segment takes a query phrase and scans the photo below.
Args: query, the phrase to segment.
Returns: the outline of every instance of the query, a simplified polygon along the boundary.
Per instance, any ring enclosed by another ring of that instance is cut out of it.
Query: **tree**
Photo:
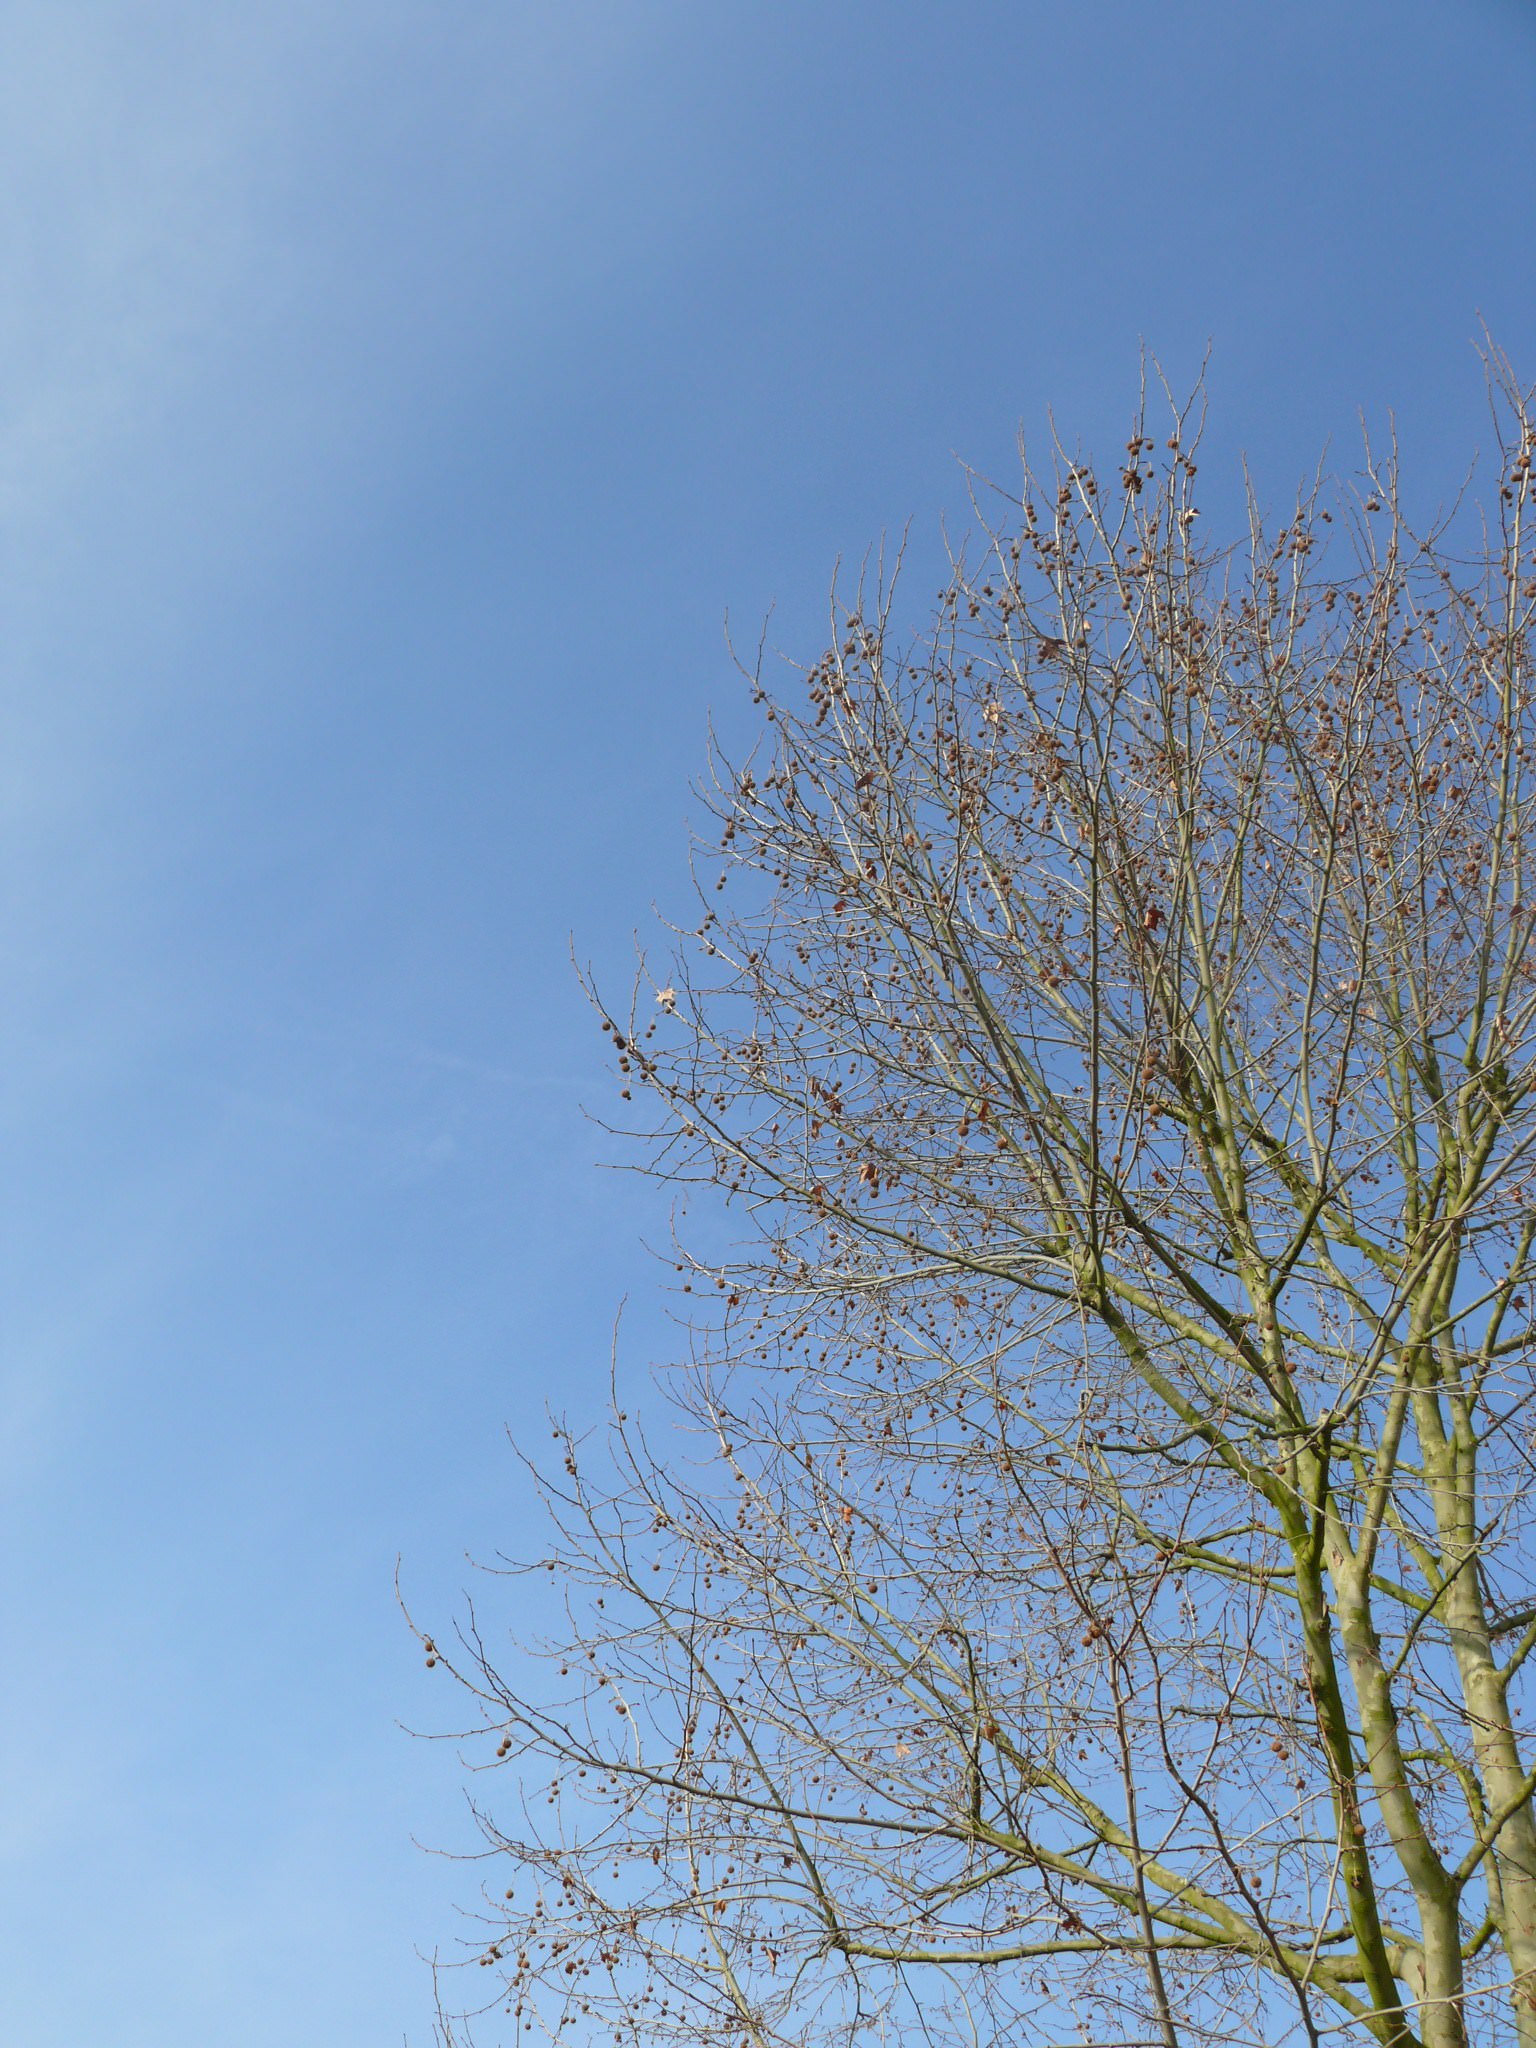
[[[525,1657],[505,1670],[474,1622],[426,1650],[474,1695],[485,1842],[512,1886],[488,1885],[478,1984],[511,2033],[641,2042],[958,2042],[1536,2044],[1536,1607],[1530,1515],[1536,1224],[1536,1029],[1530,413],[1496,358],[1497,498],[1470,551],[1410,527],[1392,461],[1369,453],[1356,487],[1310,486],[1281,526],[1222,550],[1198,539],[1194,408],[1155,438],[1141,417],[1113,473],[1056,454],[1013,498],[979,495],[980,554],[957,561],[925,635],[898,638],[894,577],[873,571],[791,705],[750,677],[767,729],[757,757],[711,776],[722,873],[701,869],[702,920],[622,1015],[600,1009],[623,1082],[658,1106],[649,1165],[677,1187],[713,1189],[743,1221],[729,1256],[676,1255],[696,1316],[661,1448],[621,1413],[603,1450],[561,1425],[562,1470],[541,1480],[558,1533],[546,1560],[570,1619],[541,1690]]]

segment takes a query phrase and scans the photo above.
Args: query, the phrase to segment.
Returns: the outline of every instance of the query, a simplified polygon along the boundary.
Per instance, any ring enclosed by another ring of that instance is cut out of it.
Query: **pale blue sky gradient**
[[[451,1754],[398,1732],[448,1711],[394,1610],[396,1554],[413,1600],[440,1617],[467,1576],[462,1553],[537,1541],[501,1426],[533,1432],[546,1399],[598,1406],[616,1304],[631,1294],[623,1368],[638,1381],[667,1329],[641,1239],[662,1213],[642,1183],[596,1170],[605,1145],[579,1111],[611,1100],[568,946],[616,980],[653,900],[678,906],[707,713],[745,732],[720,624],[815,653],[831,568],[912,519],[919,564],[966,509],[958,457],[1005,475],[1019,424],[1120,448],[1144,340],[1185,381],[1212,344],[1211,517],[1235,499],[1236,450],[1279,503],[1329,438],[1347,463],[1358,409],[1396,424],[1418,490],[1449,495],[1487,425],[1474,346],[1480,316],[1533,376],[1536,12],[1525,0],[1126,3],[362,0],[13,0],[0,17],[0,960],[3,1609],[0,2039],[19,2048],[360,2048],[430,2040],[428,1981],[412,1947],[448,1940],[470,1877],[411,1846],[467,1842]]]

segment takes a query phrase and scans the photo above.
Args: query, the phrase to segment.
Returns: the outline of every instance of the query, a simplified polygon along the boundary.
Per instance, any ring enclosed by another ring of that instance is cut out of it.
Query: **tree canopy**
[[[1536,1294],[1536,1017],[1530,415],[1496,359],[1497,468],[1485,514],[1415,531],[1390,458],[1307,488],[1277,525],[1256,508],[1237,542],[1204,539],[1196,492],[1199,409],[1145,410],[1108,468],[1056,451],[1014,494],[978,492],[978,530],[921,633],[903,632],[901,577],[874,567],[790,691],[750,672],[765,737],[745,766],[715,760],[698,919],[623,1007],[599,1004],[625,1091],[654,1106],[647,1161],[678,1188],[713,1190],[739,1222],[727,1254],[676,1252],[693,1333],[658,1420],[615,1419],[605,1445],[565,1427],[544,1487],[569,1626],[542,1666],[466,1626],[427,1648],[474,1696],[475,1799],[494,1864],[464,1997],[507,2035],[637,2042],[1218,2043],[1536,2044],[1536,1594],[1530,1508]]]

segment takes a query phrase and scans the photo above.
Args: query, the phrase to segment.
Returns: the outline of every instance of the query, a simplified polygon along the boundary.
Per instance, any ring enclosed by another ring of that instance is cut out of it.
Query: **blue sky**
[[[966,503],[956,457],[1005,475],[1019,424],[1120,447],[1144,340],[1184,382],[1212,345],[1212,506],[1231,493],[1239,449],[1278,503],[1328,440],[1347,463],[1358,412],[1396,423],[1418,490],[1448,496],[1487,423],[1474,345],[1480,317],[1533,376],[1536,13],[1525,0],[1013,4],[255,0],[13,0],[0,18],[0,952],[3,1609],[0,2037],[23,2048],[425,2044],[431,1998],[416,1948],[449,1941],[472,1874],[413,1845],[467,1846],[452,1751],[401,1734],[447,1713],[395,1610],[395,1557],[414,1605],[441,1619],[476,1553],[538,1542],[502,1426],[536,1434],[545,1401],[598,1406],[616,1305],[631,1296],[621,1370],[637,1381],[668,1340],[643,1239],[663,1213],[643,1183],[601,1171],[602,1044],[574,986],[569,948],[618,981],[652,903],[682,903],[689,794],[709,713],[744,734],[721,618],[813,654],[832,568],[912,518],[919,564]]]

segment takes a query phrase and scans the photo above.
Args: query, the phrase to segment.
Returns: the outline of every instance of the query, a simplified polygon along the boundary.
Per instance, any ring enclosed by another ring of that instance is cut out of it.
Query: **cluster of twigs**
[[[664,2042],[1318,2042],[1327,2034],[1409,2048],[1536,2039],[1536,1745],[1528,1671],[1536,1624],[1529,1510],[1536,1146],[1530,511],[1534,434],[1519,387],[1500,374],[1498,496],[1473,550],[1409,530],[1390,461],[1226,550],[1200,540],[1193,412],[1156,436],[1141,418],[1113,472],[1058,457],[954,571],[924,639],[899,640],[892,579],[875,579],[786,703],[753,677],[767,739],[748,768],[717,763],[701,922],[622,1015],[600,1008],[625,1088],[657,1105],[649,1159],[662,1176],[719,1190],[743,1221],[734,1258],[678,1258],[700,1312],[661,1453],[626,1420],[598,1453],[562,1433],[563,1469],[542,1476],[571,1627],[544,1670],[489,1650],[473,1627],[428,1647],[474,1697],[480,1816],[497,1865],[468,1997],[515,2037]]]

